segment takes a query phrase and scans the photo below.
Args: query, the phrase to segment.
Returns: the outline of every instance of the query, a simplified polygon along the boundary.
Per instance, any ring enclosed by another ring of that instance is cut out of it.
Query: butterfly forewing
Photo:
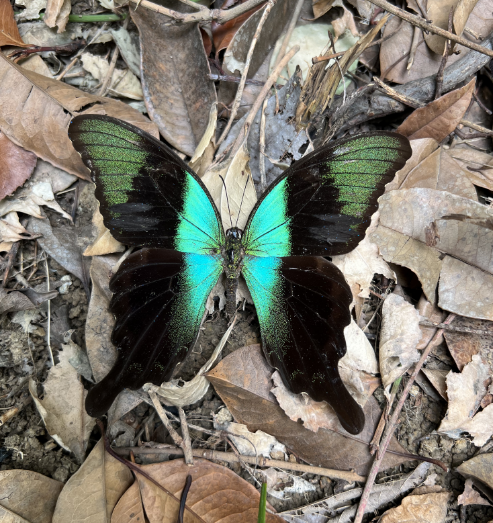
[[[110,311],[115,315],[116,321],[112,336],[112,342],[118,349],[117,360],[109,374],[88,393],[85,407],[91,416],[99,417],[106,412],[119,392],[126,388],[137,389],[147,382],[159,384],[170,379],[176,364],[184,359],[191,345],[195,342],[205,310],[205,301],[222,271],[220,256],[184,253],[163,249],[142,249],[125,260],[110,283],[110,290],[114,293],[110,305]]]
[[[372,215],[378,209],[377,199],[383,193],[385,184],[391,181],[396,171],[402,168],[412,153],[408,139],[395,133],[375,132],[344,139],[317,150],[297,162],[275,181],[257,203],[245,228],[244,241],[245,250],[248,254],[261,257],[270,256],[316,255],[329,256],[350,252],[364,236]]]
[[[202,183],[189,167],[162,143],[136,127],[116,119],[99,115],[83,115],[73,119],[69,128],[69,135],[76,150],[80,153],[85,164],[90,168],[96,183],[96,195],[105,224],[115,238],[127,245],[174,249],[183,252],[206,254],[218,252],[224,240],[224,234],[216,208]]]

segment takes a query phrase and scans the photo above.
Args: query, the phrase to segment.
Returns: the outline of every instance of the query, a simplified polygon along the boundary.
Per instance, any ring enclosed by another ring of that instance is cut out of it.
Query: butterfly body
[[[294,393],[307,393],[317,401],[325,400],[334,408],[344,428],[355,435],[363,429],[364,417],[362,410],[346,389],[339,376],[338,361],[346,352],[344,329],[350,322],[351,291],[339,269],[322,257],[349,253],[363,237],[385,186],[411,155],[408,139],[394,133],[378,132],[346,138],[311,153],[297,162],[280,176],[258,200],[244,228],[232,227],[224,231],[219,213],[207,189],[191,169],[163,144],[134,126],[106,116],[87,115],[73,118],[68,134],[93,175],[104,223],[114,237],[124,244],[142,248],[124,260],[110,284],[113,295],[110,306],[116,320],[111,340],[118,349],[117,361],[107,376],[88,392],[86,410],[97,418],[107,411],[118,393],[125,388],[137,389],[147,382],[159,384],[170,379],[177,364],[184,359],[197,339],[207,297],[221,275],[225,274],[226,312],[230,317],[235,313],[238,279],[244,278],[254,302],[260,325],[263,350],[270,364],[278,370],[285,384]]]

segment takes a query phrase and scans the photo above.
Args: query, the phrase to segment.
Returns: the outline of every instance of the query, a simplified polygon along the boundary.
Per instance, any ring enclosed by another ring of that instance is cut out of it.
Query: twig
[[[469,48],[487,55],[488,56],[493,57],[493,51],[485,48],[480,45],[471,42],[461,37],[434,25],[421,17],[407,12],[391,4],[385,0],[368,0],[373,4],[383,8],[388,12],[397,16],[405,20],[411,24],[419,27],[424,30],[443,37]]]
[[[47,344],[49,351],[51,360],[54,367],[55,365],[53,354],[51,346],[51,300],[47,300]],[[45,259],[45,265],[47,285],[47,292],[51,291],[50,290],[50,280],[48,262],[47,256]]]
[[[270,89],[276,81],[280,73],[292,57],[299,51],[300,47],[296,44],[282,59],[276,67],[261,90],[250,111],[246,119],[243,127],[240,131],[232,147],[231,154],[231,158],[235,155],[248,135],[250,127],[254,120],[256,115],[262,104]]]
[[[119,55],[119,50],[118,46],[115,46],[109,66],[109,68],[106,74],[100,89],[98,93],[99,96],[105,96],[108,86],[110,85]]]
[[[20,244],[19,240],[18,242],[13,243],[12,247],[11,248],[6,257],[7,259],[7,263],[3,278],[2,285],[4,287],[5,287],[9,278],[9,274],[12,267],[14,263]]]
[[[228,75],[208,74],[207,76],[210,80],[236,83],[240,83],[242,77]],[[262,86],[265,84],[262,81],[253,79],[247,79],[245,83],[248,85]],[[276,89],[280,89],[284,86],[280,85],[275,85]]]
[[[247,0],[246,2],[228,10],[215,9],[211,10],[205,9],[195,13],[188,13],[186,14],[178,12],[146,0],[130,0],[138,6],[135,8],[142,7],[165,15],[170,18],[170,22],[164,22],[163,25],[172,25],[188,23],[207,22],[215,21],[220,25],[239,16],[244,13],[249,11],[265,1],[266,0]]]
[[[266,119],[265,115],[265,111],[267,107],[268,100],[266,98],[263,103],[261,115],[260,125],[259,140],[259,159],[260,181],[260,189],[262,193],[266,187],[266,180],[265,157],[265,123]]]
[[[361,523],[377,473],[382,462],[389,444],[398,422],[398,418],[417,375],[428,356],[432,348],[439,344],[443,335],[443,329],[439,329],[435,334],[423,352],[421,357],[414,369],[404,389],[390,420],[378,452],[373,463],[359,504],[354,523]],[[451,323],[456,316],[455,314],[450,314],[444,322],[446,324]]]
[[[492,115],[493,113],[481,100],[478,96],[477,92],[473,92],[473,97],[474,99],[480,107],[482,109],[489,115]]]
[[[439,69],[437,73],[435,99],[437,99],[441,96],[443,80],[443,75],[447,61],[451,51],[451,42],[448,38],[445,43],[443,54],[440,64]],[[449,32],[452,32],[453,24],[453,19],[454,9],[453,6],[450,10],[448,21],[448,28]]]
[[[251,42],[245,62],[244,68],[242,72],[241,78],[232,107],[229,119],[221,135],[216,144],[215,148],[217,150],[228,134],[235,118],[240,104],[248,74],[251,61],[259,36],[271,10],[274,6],[277,0],[270,0],[265,8],[254,35]]]
[[[315,64],[323,61],[327,61],[332,59],[337,58],[345,54],[346,51],[341,51],[343,52],[338,52],[327,55],[315,57],[312,58],[312,64]]]
[[[175,444],[183,449],[184,447],[183,439],[173,427],[170,422],[166,414],[166,412],[162,406],[155,392],[151,391],[148,391],[149,396],[151,399],[154,407],[163,424],[168,431]]]
[[[193,460],[192,449],[186,416],[183,408],[180,407],[178,408],[181,427],[183,438],[183,448],[185,460],[186,464],[190,466],[194,464]]]
[[[275,61],[274,67],[278,65],[278,64],[282,58],[286,53],[287,48],[301,11],[304,1],[305,0],[298,0],[294,10],[280,48]]]
[[[264,467],[276,467],[284,469],[310,473],[333,478],[345,480],[349,482],[358,481],[365,481],[366,478],[355,473],[324,468],[277,460],[273,460],[258,456],[259,457],[241,455],[240,458],[231,452],[224,452],[206,449],[192,449],[193,456],[197,458],[202,458],[212,460],[224,461],[230,463],[239,463],[241,460],[247,463]],[[182,455],[184,451],[180,448],[169,446],[164,447],[159,446],[154,448],[132,447],[125,447],[115,448],[114,451],[120,454],[125,455],[132,451],[136,456],[152,454]]]
[[[421,320],[419,324],[426,327],[444,329],[442,330],[447,330],[455,332],[473,334],[484,335],[488,335],[493,336],[493,331],[468,328],[469,327],[456,327],[442,323],[435,323],[425,320]]]
[[[390,97],[402,103],[411,107],[416,108],[424,107],[426,104],[397,91],[383,82],[382,80],[375,76],[373,78],[374,83]],[[493,136],[493,131],[481,126],[467,120],[461,119],[459,123],[460,124],[475,130],[487,136]]]
[[[2,426],[9,421],[14,417],[26,406],[33,400],[31,394],[28,394],[19,404],[11,408],[0,416],[0,426]]]

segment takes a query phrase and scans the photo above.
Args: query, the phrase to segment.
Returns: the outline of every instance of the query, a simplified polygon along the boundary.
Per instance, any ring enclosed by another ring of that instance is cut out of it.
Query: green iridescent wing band
[[[116,397],[124,388],[137,389],[147,382],[159,384],[170,379],[177,364],[185,358],[190,347],[195,343],[205,310],[205,302],[222,271],[221,256],[184,253],[171,250],[145,248],[127,257],[110,283],[110,290],[114,293],[110,305],[110,311],[115,315],[116,321],[112,335],[112,342],[118,349],[117,361],[107,376],[89,391],[86,401],[86,410],[92,417],[101,417],[110,407]]]
[[[276,256],[313,255],[330,256],[350,252],[361,240],[373,214],[377,209],[377,199],[383,193],[385,184],[392,180],[396,171],[402,168],[412,153],[408,139],[395,133],[375,132],[343,139],[315,151],[297,162],[272,184],[260,199],[251,214],[245,229],[243,242],[247,253],[256,256]]]
[[[162,143],[136,127],[116,119],[99,115],[82,115],[73,119],[69,128],[69,135],[75,148],[91,171],[96,182],[96,196],[99,201],[105,225],[116,239],[127,245],[174,249],[183,252],[203,254],[218,253],[224,242],[224,234],[218,212],[206,188],[193,171]]]

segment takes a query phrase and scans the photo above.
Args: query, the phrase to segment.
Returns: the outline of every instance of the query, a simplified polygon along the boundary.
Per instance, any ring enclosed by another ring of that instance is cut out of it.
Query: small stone
[[[270,454],[271,458],[275,460],[284,461],[285,461],[285,453],[279,450],[273,450]]]
[[[65,483],[67,480],[69,476],[69,470],[68,470],[64,467],[58,467],[52,475],[53,479]]]

